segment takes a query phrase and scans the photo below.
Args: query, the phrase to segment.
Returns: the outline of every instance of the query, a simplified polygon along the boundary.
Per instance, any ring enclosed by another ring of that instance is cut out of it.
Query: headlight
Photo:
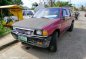
[[[36,30],[35,33],[37,35],[48,36],[48,32],[45,30]]]
[[[36,30],[35,33],[37,35],[42,35],[42,30]]]

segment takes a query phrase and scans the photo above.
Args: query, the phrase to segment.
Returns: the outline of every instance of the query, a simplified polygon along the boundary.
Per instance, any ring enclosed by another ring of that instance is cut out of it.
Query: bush
[[[6,25],[6,21],[4,20],[1,21],[2,25]]]
[[[5,35],[11,32],[11,30],[10,29],[5,27],[1,24],[0,25],[0,37]]]

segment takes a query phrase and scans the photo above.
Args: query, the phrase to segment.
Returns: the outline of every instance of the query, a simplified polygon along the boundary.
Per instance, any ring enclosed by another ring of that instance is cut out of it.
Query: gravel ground
[[[65,35],[61,36],[61,37],[58,41],[58,51],[55,53],[51,53],[48,51],[44,49],[40,48],[38,48],[34,47],[27,50],[28,49],[24,49],[26,48],[20,44],[22,43],[18,43],[12,46],[7,48],[4,50],[0,51],[0,59],[86,59],[86,18],[84,16],[84,12],[80,12],[80,16],[78,21],[77,19],[75,22],[75,26],[73,32],[67,32],[63,34]]]

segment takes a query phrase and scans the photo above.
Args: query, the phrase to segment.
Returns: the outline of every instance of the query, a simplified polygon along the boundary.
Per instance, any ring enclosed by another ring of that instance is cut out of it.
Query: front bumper
[[[46,37],[34,36],[28,36],[20,34],[18,34],[11,32],[11,33],[13,37],[21,42],[23,42],[23,43],[35,46],[45,48],[49,47],[51,37]],[[17,37],[22,36],[23,36],[27,38],[27,41],[22,40]]]

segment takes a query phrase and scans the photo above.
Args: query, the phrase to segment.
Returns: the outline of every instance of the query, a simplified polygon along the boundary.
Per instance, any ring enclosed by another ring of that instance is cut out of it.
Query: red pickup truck
[[[11,32],[14,38],[18,40],[23,44],[27,44],[28,45],[40,47],[44,48],[48,48],[50,50],[48,51],[55,52],[57,51],[57,41],[60,35],[65,31],[70,31],[70,33],[73,29],[74,22],[74,18],[71,13],[71,10],[68,8],[63,7],[59,7],[57,8],[48,8],[42,9],[35,13],[35,15],[31,18],[17,22],[13,24],[13,31]]]

